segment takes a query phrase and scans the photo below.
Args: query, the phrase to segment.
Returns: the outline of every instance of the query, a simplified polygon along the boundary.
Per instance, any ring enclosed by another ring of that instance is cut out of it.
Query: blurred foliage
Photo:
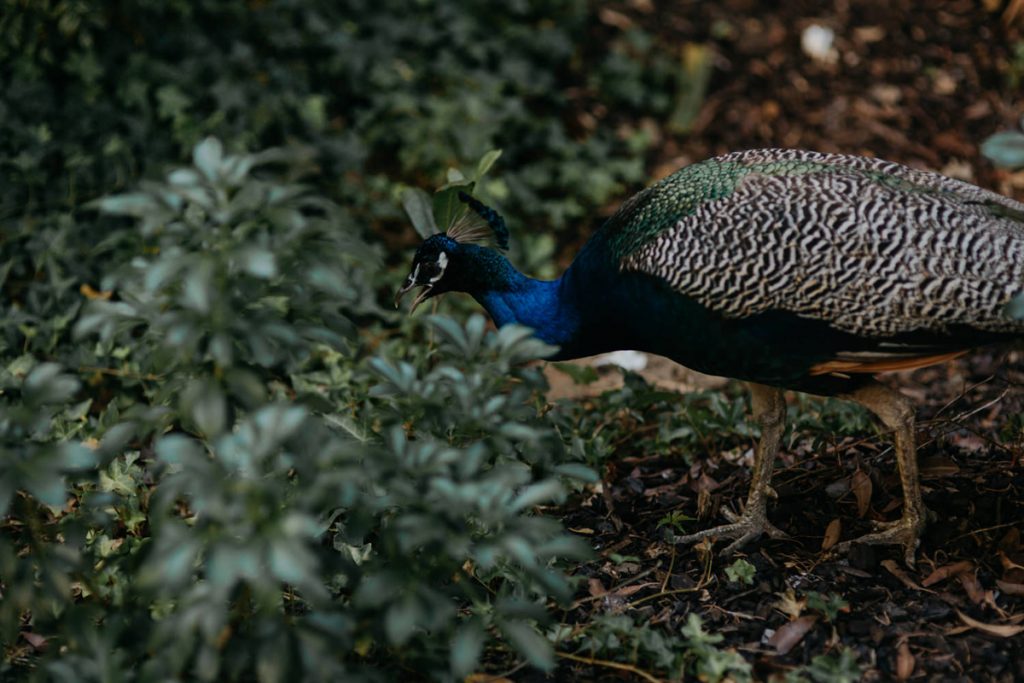
[[[368,354],[353,321],[383,318],[369,285],[374,255],[338,206],[301,182],[310,160],[303,148],[230,155],[211,137],[194,147],[193,164],[92,204],[113,222],[91,255],[106,271],[77,317],[64,357],[77,363],[85,385],[53,364],[21,353],[4,372],[4,505],[14,505],[0,549],[6,595],[0,607],[4,643],[18,643],[19,631],[62,643],[34,665],[57,680],[105,680],[111,672],[137,670],[140,680],[163,680],[169,675],[202,679],[319,680],[390,677],[411,669],[439,678],[472,673],[488,640],[496,636],[540,668],[552,666],[551,647],[531,625],[546,618],[546,602],[569,600],[573,588],[553,563],[558,558],[582,559],[589,551],[551,520],[531,515],[534,506],[563,499],[566,481],[593,479],[589,470],[572,462],[552,421],[534,397],[545,386],[541,374],[521,361],[551,352],[520,328],[487,333],[479,315],[463,326],[443,317],[406,323],[405,335],[439,339],[410,356],[398,337]]]
[[[982,154],[997,166],[1014,169],[1024,168],[1024,133],[1019,130],[997,132],[985,140],[981,148]]]

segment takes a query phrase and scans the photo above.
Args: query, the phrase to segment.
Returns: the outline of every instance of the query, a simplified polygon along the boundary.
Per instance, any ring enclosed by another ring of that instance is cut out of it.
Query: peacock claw
[[[896,520],[885,521],[879,520],[874,520],[870,521],[871,527],[877,531],[881,531],[897,526],[902,522],[901,518]]]
[[[678,544],[689,544],[697,542],[709,537],[735,539],[720,553],[724,556],[730,555],[743,546],[765,534],[774,539],[785,539],[789,536],[769,522],[764,514],[753,514],[748,511],[740,515],[723,508],[722,515],[732,523],[714,527],[684,536],[674,536],[671,541]]]
[[[858,538],[838,544],[835,551],[842,554],[848,553],[853,544],[882,545],[902,545],[904,549],[904,560],[908,567],[914,569],[916,551],[920,544],[920,535],[925,525],[923,514],[902,517],[894,522],[885,522],[877,524],[882,530],[867,534]]]

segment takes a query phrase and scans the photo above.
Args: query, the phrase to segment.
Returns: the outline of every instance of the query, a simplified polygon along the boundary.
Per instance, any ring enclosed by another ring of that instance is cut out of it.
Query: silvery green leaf
[[[269,552],[269,568],[276,578],[282,582],[299,585],[316,581],[313,575],[317,568],[317,562],[315,558],[303,544],[294,539],[278,538],[271,542]]]
[[[446,316],[432,315],[425,318],[428,324],[433,327],[444,336],[447,340],[458,348],[464,355],[469,355],[470,349],[469,341],[467,337],[465,329],[454,320]]]
[[[1018,295],[1007,304],[1006,305],[1003,310],[1004,314],[1012,318],[1019,320],[1024,320],[1024,292],[1023,294]]]
[[[548,539],[535,547],[535,551],[540,558],[557,557],[563,559],[570,559],[583,561],[592,558],[594,551],[590,544],[579,537],[566,535],[565,534]]]
[[[203,181],[199,175],[194,169],[182,168],[171,172],[168,176],[168,182],[174,185],[179,185],[183,186],[190,185],[197,185]]]
[[[275,277],[278,273],[276,258],[274,254],[270,251],[265,249],[255,247],[251,247],[246,249],[241,253],[240,258],[245,271],[257,278],[268,279]]]
[[[208,386],[192,405],[192,417],[204,436],[208,438],[214,437],[224,431],[227,419],[227,407],[225,395],[216,387]]]
[[[276,444],[287,440],[302,424],[306,420],[308,413],[304,408],[297,406],[271,405],[261,409],[254,415],[253,419],[260,429],[264,437],[273,440]]]
[[[158,458],[168,464],[185,464],[189,461],[200,458],[202,453],[199,446],[195,440],[180,434],[172,434],[160,438],[156,443],[154,449]]]
[[[467,211],[467,207],[459,198],[460,191],[471,195],[473,183],[465,181],[454,183],[448,183],[435,193],[432,204],[435,221],[441,231],[446,231],[454,225]]]
[[[260,576],[263,563],[257,550],[252,546],[223,543],[212,550],[207,567],[207,576],[213,586],[222,591],[229,589],[238,581],[242,579],[254,580]]]
[[[66,499],[66,487],[64,477],[49,469],[40,471],[35,469],[24,482],[24,486],[32,496],[42,503],[54,507],[64,506]]]
[[[151,195],[143,193],[128,193],[104,197],[85,204],[87,208],[94,208],[105,214],[129,216],[139,218],[153,212],[158,212],[162,210],[161,206]]]
[[[352,418],[346,415],[336,413],[322,415],[322,419],[329,425],[339,427],[359,441],[365,443],[369,441],[371,436],[366,429],[362,427]]]
[[[294,665],[291,661],[291,648],[288,639],[282,638],[271,638],[262,642],[256,654],[256,680],[260,683],[283,683],[293,679],[293,675],[289,673]]]
[[[518,495],[511,505],[512,511],[519,511],[542,503],[559,502],[565,496],[564,488],[557,480],[549,479],[528,486]]]
[[[555,660],[551,643],[525,622],[519,621],[502,621],[499,626],[502,632],[514,649],[532,665],[544,671],[552,671],[555,666]]]
[[[430,199],[426,192],[418,188],[407,188],[402,194],[401,198],[403,207],[417,233],[424,239],[439,232],[435,221]]]
[[[205,260],[185,274],[182,290],[182,304],[187,307],[199,313],[204,314],[210,311],[212,299],[214,295],[213,286],[213,264]]]
[[[143,285],[147,291],[154,292],[161,288],[164,284],[175,276],[185,264],[181,258],[166,257],[162,257],[146,268],[143,280]]]
[[[64,443],[59,446],[58,453],[61,469],[65,471],[86,471],[95,468],[97,464],[96,452],[80,443]]]
[[[418,602],[411,596],[405,595],[390,606],[385,615],[385,630],[392,645],[400,646],[405,644],[419,625],[422,616],[422,609]]]
[[[200,544],[184,524],[176,522],[163,522],[155,536],[155,546],[144,565],[139,575],[140,582],[144,585],[156,587],[160,589],[174,589],[182,585],[192,577],[197,556],[201,549]]]
[[[244,154],[246,155],[233,155],[228,157],[222,165],[221,171],[224,178],[230,185],[235,186],[239,185],[244,180],[251,170],[256,161],[255,156]]]
[[[586,483],[595,483],[600,480],[599,475],[591,468],[580,463],[565,463],[555,466],[554,471],[566,477]]]
[[[484,316],[478,313],[474,313],[466,323],[465,328],[470,352],[474,355],[478,352],[483,342],[484,336],[486,332],[486,326],[487,322]]]
[[[231,338],[228,334],[218,333],[212,336],[209,343],[208,349],[211,356],[217,365],[223,369],[232,365],[234,356],[233,351],[233,342]]]
[[[369,574],[361,580],[353,596],[353,602],[360,607],[371,609],[382,606],[392,599],[401,586],[397,577],[386,571],[378,571],[377,573]]]
[[[193,163],[204,175],[211,182],[217,179],[223,157],[223,147],[221,142],[217,139],[213,137],[208,137],[197,144],[193,151]]]
[[[481,625],[475,621],[471,621],[459,627],[452,640],[450,656],[450,664],[452,673],[456,678],[461,680],[475,671],[486,639],[486,634]]]
[[[993,134],[982,144],[981,149],[982,154],[998,166],[1009,168],[1017,168],[1024,167],[1024,133],[1016,131],[1004,131]]]
[[[60,403],[68,401],[79,389],[80,383],[77,379],[69,375],[61,375],[61,367],[54,363],[42,363],[34,368],[26,378],[23,387],[26,399],[34,403]]]
[[[489,151],[482,157],[478,163],[476,171],[476,180],[479,181],[483,176],[487,174],[494,164],[500,157],[502,153],[502,149],[495,149]]]
[[[136,434],[137,428],[135,422],[121,422],[110,427],[104,434],[100,444],[99,449],[103,454],[110,455],[114,455],[119,453],[126,447],[130,440]]]

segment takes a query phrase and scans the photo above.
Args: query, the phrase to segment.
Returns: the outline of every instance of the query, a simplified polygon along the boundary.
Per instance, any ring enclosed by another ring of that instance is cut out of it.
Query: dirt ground
[[[674,511],[698,520],[688,530],[723,523],[720,508],[740,509],[748,488],[750,451],[709,454],[692,467],[659,453],[627,456],[610,464],[604,477],[609,496],[594,494],[568,511],[565,523],[572,529],[584,529],[605,559],[587,570],[594,600],[580,602],[575,618],[586,623],[599,611],[639,610],[652,623],[681,624],[692,610],[702,615],[708,628],[726,636],[723,646],[733,646],[753,660],[759,681],[787,670],[837,646],[852,647],[868,670],[864,680],[1015,681],[1024,679],[1024,442],[1001,439],[1000,432],[1024,413],[1024,354],[983,352],[961,361],[886,377],[887,382],[919,400],[917,433],[924,499],[933,516],[925,532],[915,569],[904,567],[897,548],[857,546],[847,558],[830,553],[828,537],[849,539],[871,531],[870,521],[898,518],[902,497],[889,442],[872,436],[836,438],[826,445],[795,430],[776,466],[774,484],[780,498],[769,507],[769,516],[791,539],[755,541],[737,555],[755,565],[757,581],[750,587],[726,580],[721,569],[734,560],[705,555],[703,549],[668,544],[658,522]],[[810,591],[840,594],[850,605],[832,624],[786,601]],[[772,633],[781,633],[794,641],[785,655],[770,643]],[[636,563],[612,561],[612,554],[642,558]]]
[[[860,546],[848,557],[835,557],[827,548],[832,542],[869,532],[871,520],[895,519],[900,513],[901,493],[889,442],[873,437],[835,439],[826,445],[794,432],[775,469],[778,500],[769,506],[769,517],[792,538],[753,542],[741,554],[758,569],[754,586],[724,580],[721,567],[729,562],[694,549],[665,543],[657,522],[673,510],[698,519],[698,528],[721,523],[720,507],[740,509],[747,491],[749,454],[711,453],[691,467],[662,454],[626,452],[605,472],[606,495],[595,494],[566,511],[566,526],[587,529],[605,559],[614,553],[642,558],[638,563],[599,562],[586,568],[592,599],[580,601],[570,618],[585,623],[597,612],[638,611],[647,621],[677,628],[693,610],[754,664],[757,679],[768,679],[839,645],[852,648],[867,671],[864,680],[1024,681],[1024,443],[1020,442],[1024,397],[1024,353],[988,349],[954,362],[884,378],[919,402],[919,454],[925,502],[934,515],[924,535],[915,570],[903,566],[897,549]],[[659,177],[691,161],[736,149],[776,145],[865,154],[933,169],[1024,199],[1024,175],[995,169],[979,155],[979,144],[992,132],[1016,125],[1024,109],[1017,92],[1024,77],[1023,2],[953,0],[948,2],[786,2],[779,5],[749,1],[654,3],[647,0],[609,5],[600,30],[610,34],[636,24],[656,33],[668,43],[706,42],[714,48],[714,67],[707,98],[689,135],[676,137],[663,132],[650,166]],[[841,593],[850,606],[832,622],[793,605],[794,596],[809,591]],[[649,380],[676,391],[717,384],[655,359],[643,372]],[[801,44],[805,29],[814,25],[834,30],[834,42],[816,58]],[[552,372],[554,397],[586,392]],[[623,679],[630,675],[579,666],[582,679]],[[618,373],[606,372],[589,390],[613,388]]]

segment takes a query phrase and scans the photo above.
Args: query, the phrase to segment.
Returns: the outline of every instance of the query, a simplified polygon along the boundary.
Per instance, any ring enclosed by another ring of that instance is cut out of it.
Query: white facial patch
[[[428,282],[432,285],[442,278],[445,272],[448,261],[448,256],[443,252],[439,252],[437,263],[439,269],[438,274],[431,278]]]

